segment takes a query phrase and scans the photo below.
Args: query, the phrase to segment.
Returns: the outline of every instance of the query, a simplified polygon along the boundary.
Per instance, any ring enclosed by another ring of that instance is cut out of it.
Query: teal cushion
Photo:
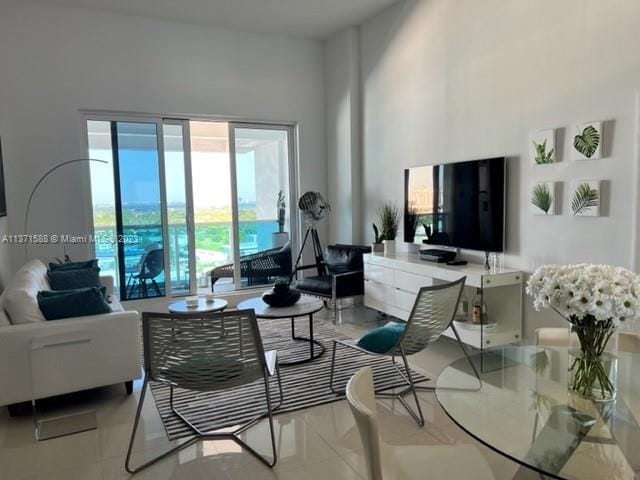
[[[358,340],[357,346],[371,352],[378,353],[385,353],[392,349],[397,344],[405,329],[405,325],[400,323],[391,323],[382,327],[371,330]]]
[[[75,262],[55,263],[49,263],[49,271],[63,271],[83,269],[92,268],[98,268],[98,259],[91,259],[93,260]]]
[[[38,293],[37,298],[39,307],[46,320],[53,320],[110,313],[111,309],[101,288],[97,287],[90,287],[67,291],[43,291]]]
[[[89,268],[69,270],[51,270],[47,273],[51,290],[73,290],[81,288],[96,287],[100,287],[101,285],[99,276],[100,268],[95,267],[93,268]]]

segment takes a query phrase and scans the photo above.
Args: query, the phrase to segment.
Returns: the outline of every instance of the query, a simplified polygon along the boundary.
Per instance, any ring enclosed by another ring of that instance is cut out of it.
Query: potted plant
[[[374,223],[373,222],[372,226],[374,234],[374,240],[371,247],[372,247],[372,252],[375,253],[383,253],[384,251],[383,239],[381,235],[380,234],[378,226]]]
[[[378,212],[382,229],[382,235],[384,247],[384,255],[391,255],[395,254],[396,247],[395,242],[398,233],[399,219],[399,212],[397,207],[394,203],[388,202],[383,204]]]
[[[281,189],[278,193],[276,201],[278,232],[273,232],[273,247],[280,247],[286,244],[289,239],[288,233],[284,231],[285,222],[286,214],[286,208],[285,197],[284,193]]]
[[[412,206],[409,206],[405,214],[404,223],[404,238],[406,243],[413,245],[415,241],[415,237],[418,226],[420,219],[420,217],[416,208]]]
[[[570,326],[569,371],[569,388],[580,395],[595,401],[609,401],[616,398],[617,344],[616,330],[621,323],[636,320],[640,315],[640,279],[634,272],[621,268],[604,265],[578,264],[580,265],[547,265],[537,269],[527,282],[527,293],[533,297],[533,306],[538,311],[544,308],[550,308],[567,320]]]

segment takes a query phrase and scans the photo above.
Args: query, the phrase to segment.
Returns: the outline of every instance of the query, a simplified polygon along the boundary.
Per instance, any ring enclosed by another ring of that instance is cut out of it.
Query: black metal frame
[[[275,372],[280,396],[278,404],[273,407],[269,383],[270,373],[265,360],[263,363],[265,392],[267,404],[267,411],[251,420],[234,431],[221,433],[216,431],[206,432],[199,429],[173,406],[173,394],[174,386],[170,384],[170,409],[176,415],[195,433],[193,437],[135,468],[131,468],[131,458],[137,430],[142,413],[145,398],[149,383],[152,379],[147,352],[147,348],[145,344],[145,371],[143,385],[137,409],[132,432],[130,439],[125,462],[125,470],[132,475],[141,471],[174,453],[190,446],[201,440],[232,440],[247,450],[262,463],[271,468],[277,463],[277,454],[273,421],[273,413],[281,407],[284,397],[278,362],[275,362]],[[267,417],[269,424],[273,459],[270,461],[237,436]],[[191,314],[154,314],[143,313],[143,328],[145,332],[145,343],[148,336],[148,316],[174,318],[192,318]],[[256,338],[260,338],[257,322],[252,322],[252,328],[258,333]],[[261,342],[258,347],[262,360],[265,357]]]
[[[316,226],[313,222],[308,222],[306,231],[296,260],[293,264],[292,272],[289,278],[289,283],[291,283],[296,276],[298,271],[312,268],[316,268],[319,276],[326,275],[326,265]],[[298,266],[301,260],[307,240],[311,236],[314,252],[315,262],[317,262],[313,265]]]
[[[297,360],[279,362],[280,365],[285,366],[297,365],[301,364],[308,363],[322,356],[326,350],[324,345],[319,341],[314,339],[313,320],[313,313],[308,315],[309,319],[309,338],[297,336],[295,334],[295,317],[291,317],[291,336],[292,340],[302,342],[308,342],[310,347],[309,357]],[[320,352],[315,355],[315,348],[316,346],[320,348]]]
[[[415,309],[415,304],[403,334],[395,345],[386,352],[382,353],[371,352],[352,343],[338,340],[333,340],[333,347],[330,371],[330,389],[334,394],[345,395],[345,390],[339,390],[334,387],[334,379],[336,352],[338,344],[373,356],[390,356],[393,366],[403,379],[403,384],[398,386],[407,386],[398,392],[375,391],[376,396],[397,399],[421,428],[425,423],[416,390],[435,391],[435,386],[421,386],[416,383],[430,381],[427,379],[416,382],[413,379],[405,351],[402,342],[409,326]],[[436,286],[422,287],[420,291],[432,291],[447,288],[459,282],[461,285],[453,315],[447,327],[452,329],[458,343],[479,383],[478,388],[447,388],[447,390],[472,391],[478,391],[482,386],[482,381],[478,372],[462,342],[453,322],[455,314],[464,286],[465,277],[454,282]],[[417,407],[417,412],[408,404],[404,397],[406,393],[412,393]],[[406,375],[400,368],[394,359],[399,350]]]

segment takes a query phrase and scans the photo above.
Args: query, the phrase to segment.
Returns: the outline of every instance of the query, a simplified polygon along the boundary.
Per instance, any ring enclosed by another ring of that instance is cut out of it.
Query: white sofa
[[[46,321],[39,309],[36,296],[38,291],[49,289],[46,266],[38,259],[27,263],[19,270],[0,296],[0,406],[9,405],[123,382],[126,386],[127,393],[131,393],[132,381],[141,376],[141,347],[139,314],[134,311],[125,311],[113,295],[113,279],[109,277],[100,277],[111,299],[112,313],[50,321]]]

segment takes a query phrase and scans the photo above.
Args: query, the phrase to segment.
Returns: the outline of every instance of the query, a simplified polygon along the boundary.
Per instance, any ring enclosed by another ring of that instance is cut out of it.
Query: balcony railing
[[[232,222],[217,222],[195,223],[195,252],[197,277],[199,278],[215,267],[232,262],[233,250],[231,243]],[[151,225],[128,225],[124,227],[123,235],[126,277],[139,271],[141,260],[146,252],[154,248],[162,248],[163,242],[161,224]],[[189,254],[187,228],[185,224],[172,223],[168,225],[169,247],[172,288],[188,290],[189,274]],[[239,222],[240,238],[240,256],[246,255],[273,248],[272,233],[279,231],[276,218],[266,220],[248,220]],[[112,275],[118,283],[117,268],[117,245],[106,241],[95,241],[96,254],[103,275]],[[115,226],[103,226],[94,228],[96,238],[115,238]],[[164,274],[156,280],[164,283]]]

